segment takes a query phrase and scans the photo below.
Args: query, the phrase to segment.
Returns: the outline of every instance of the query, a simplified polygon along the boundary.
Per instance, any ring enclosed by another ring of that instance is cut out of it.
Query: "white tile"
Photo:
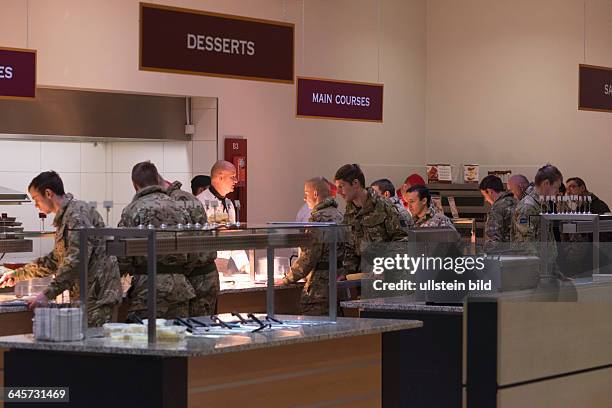
[[[113,195],[113,173],[107,172],[105,174],[106,182],[105,180],[105,185],[106,189],[105,196],[108,197],[108,200],[114,200]]]
[[[193,174],[209,174],[213,164],[217,161],[217,146],[216,142],[210,141],[193,141]]]
[[[192,142],[164,142],[164,152],[163,169],[157,169],[163,174],[171,172],[191,172],[192,164],[191,165],[192,155]]]
[[[106,143],[88,143],[80,143],[81,157],[81,172],[106,172]]]
[[[105,173],[81,173],[81,190],[80,199],[86,201],[96,201],[99,205],[105,200],[110,199],[106,193],[106,182],[107,178]]]
[[[131,179],[131,173],[113,173],[113,193],[112,195],[115,206],[118,203],[126,204],[131,202],[133,197],[135,193]]]
[[[113,155],[114,143],[106,143],[105,167],[105,171],[108,172],[112,172],[113,170]]]
[[[193,122],[195,126],[195,133],[193,136],[193,140],[204,140],[217,141],[217,109],[202,109],[193,111]]]
[[[13,171],[18,172],[22,171],[31,172],[40,172],[41,151],[40,142],[20,141],[4,141],[0,141],[0,154],[2,158],[0,161],[0,171]]]
[[[35,177],[40,173],[36,172],[10,172],[0,171],[0,186],[15,190],[20,192],[27,193],[28,186],[34,177]]]
[[[203,97],[192,97],[192,110],[201,109],[216,109],[217,107],[217,98]]]
[[[54,170],[60,174],[68,172],[81,172],[81,156],[80,143],[68,142],[41,142],[41,171]]]
[[[162,168],[163,160],[163,142],[118,142],[113,144],[113,154],[112,172],[131,172],[134,165],[140,162],[148,160],[155,164],[158,168]]]
[[[81,199],[81,173],[60,173],[64,186],[65,192],[73,194],[74,198]]]
[[[110,226],[113,227],[117,227],[119,222],[121,218],[121,215],[123,210],[127,204],[119,204],[121,205],[117,205],[111,209],[111,219]]]

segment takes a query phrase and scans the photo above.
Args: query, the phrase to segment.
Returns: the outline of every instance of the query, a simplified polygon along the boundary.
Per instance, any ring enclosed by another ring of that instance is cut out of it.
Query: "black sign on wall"
[[[579,64],[579,110],[597,111],[606,112],[612,112],[612,68]]]
[[[140,3],[140,70],[191,74],[288,83],[294,83],[294,24],[274,21],[257,19],[144,3]]]

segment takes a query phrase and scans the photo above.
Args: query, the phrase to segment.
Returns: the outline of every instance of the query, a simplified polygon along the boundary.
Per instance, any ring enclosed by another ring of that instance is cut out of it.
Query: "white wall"
[[[586,180],[590,189],[610,203],[612,199],[612,186],[608,180],[612,167],[609,157],[612,144],[612,114],[578,111],[578,63],[612,66],[612,0],[430,0],[427,4],[427,115],[426,159],[431,162],[478,163],[482,164],[481,175],[490,169],[511,169],[533,178],[538,167],[548,162],[557,165],[565,177],[580,176]]]
[[[146,160],[151,160],[166,179],[182,181],[184,190],[190,191],[190,181],[194,174],[210,174],[210,168],[217,158],[216,125],[216,100],[212,98],[193,98],[193,120],[197,129],[192,141],[186,142],[123,142],[103,143],[83,142],[53,142],[0,140],[0,185],[24,192],[32,179],[42,171],[55,170],[61,175],[66,191],[72,193],[76,198],[86,201],[96,201],[98,210],[106,221],[107,213],[102,201],[113,201],[114,206],[108,215],[108,224],[116,227],[123,209],[132,199],[134,191],[131,181],[131,170],[134,164]],[[31,204],[0,206],[0,211],[16,217],[22,222],[26,231],[39,231],[41,227],[37,209]],[[8,254],[6,259],[28,259],[49,251],[52,246],[52,239],[35,240],[34,253]],[[46,230],[52,229],[53,214],[45,222]]]
[[[218,129],[220,150],[224,136],[245,136],[249,144],[249,221],[293,219],[302,202],[303,180],[316,175],[332,176],[339,166],[348,162],[363,163],[369,180],[387,175],[397,182],[416,169],[422,169],[425,131],[425,0],[182,0],[158,2],[177,6],[291,22],[296,24],[296,74],[371,82],[383,82],[385,86],[384,124],[377,124],[305,119],[296,119],[294,108],[295,91],[293,85],[138,71],[138,0],[4,0],[0,21],[0,45],[38,49],[38,80],[41,85],[51,86],[195,96],[218,97]],[[199,155],[201,146],[194,143],[194,157]]]

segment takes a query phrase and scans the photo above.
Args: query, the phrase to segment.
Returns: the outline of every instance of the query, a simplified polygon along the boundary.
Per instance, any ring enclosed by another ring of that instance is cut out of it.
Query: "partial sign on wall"
[[[181,73],[287,83],[294,83],[294,24],[274,21],[249,18],[152,4],[140,3],[140,70],[151,71]]]
[[[612,112],[612,68],[579,64],[579,110],[599,111],[606,112]]]
[[[301,117],[368,121],[383,122],[383,84],[377,84],[313,78],[297,77],[296,116]]]
[[[31,99],[36,97],[36,50],[11,48],[0,47],[0,98],[9,99]]]

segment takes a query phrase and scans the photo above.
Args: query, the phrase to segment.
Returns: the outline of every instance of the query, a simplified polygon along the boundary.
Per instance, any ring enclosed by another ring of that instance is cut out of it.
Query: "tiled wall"
[[[149,160],[156,164],[161,174],[170,181],[182,181],[185,190],[190,191],[190,179],[197,174],[210,174],[210,168],[217,158],[217,101],[212,98],[193,98],[193,122],[197,128],[191,142],[120,142],[104,143],[82,142],[53,142],[0,140],[0,186],[25,192],[30,181],[42,171],[55,170],[61,175],[67,192],[84,201],[96,201],[98,210],[110,226],[117,226],[123,208],[132,200],[134,193],[130,175],[133,165],[141,161]],[[33,204],[0,206],[0,210],[18,218],[27,231],[39,231],[41,227],[37,210]],[[29,260],[51,249],[52,239],[34,240],[34,253],[20,254],[7,254],[5,260]],[[105,200],[112,200],[114,205],[109,214],[102,205]],[[53,218],[52,214],[45,222],[45,229],[50,229]]]

